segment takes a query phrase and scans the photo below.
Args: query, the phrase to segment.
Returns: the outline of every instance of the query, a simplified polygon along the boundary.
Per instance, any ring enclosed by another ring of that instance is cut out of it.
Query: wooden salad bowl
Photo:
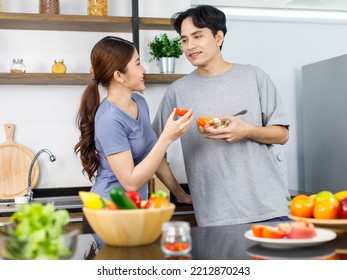
[[[83,212],[88,222],[94,231],[100,238],[104,242],[108,245],[115,246],[136,246],[150,244],[152,243],[160,236],[162,228],[162,224],[169,221],[174,213],[175,206],[172,202],[168,207],[152,209],[117,210],[99,209],[95,210],[84,207]]]

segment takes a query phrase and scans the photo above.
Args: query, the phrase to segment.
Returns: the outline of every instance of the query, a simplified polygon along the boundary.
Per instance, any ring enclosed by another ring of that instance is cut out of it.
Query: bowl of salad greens
[[[9,222],[0,227],[0,237],[2,240],[2,256],[4,259],[19,260],[49,260],[68,259],[72,257],[76,247],[77,243],[78,230],[69,231],[65,230],[70,220],[69,214],[67,210],[56,210],[53,204],[32,203],[20,205],[14,213],[9,217]]]

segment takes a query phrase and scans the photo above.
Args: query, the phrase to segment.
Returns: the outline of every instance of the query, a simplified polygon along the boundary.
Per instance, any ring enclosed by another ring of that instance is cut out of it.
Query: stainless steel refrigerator
[[[304,167],[305,191],[314,193],[324,190],[336,191],[347,189],[347,54],[308,65],[302,66],[303,104]]]

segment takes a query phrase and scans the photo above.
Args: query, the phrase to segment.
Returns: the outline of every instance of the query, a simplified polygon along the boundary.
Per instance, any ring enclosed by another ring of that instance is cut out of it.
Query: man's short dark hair
[[[199,5],[199,6],[192,8],[182,12],[175,13],[171,18],[171,22],[175,30],[181,35],[181,27],[183,20],[187,18],[191,18],[194,25],[199,28],[207,28],[211,30],[214,37],[220,29],[225,35],[227,31],[226,24],[226,18],[224,13],[218,9],[212,6],[208,5]]]

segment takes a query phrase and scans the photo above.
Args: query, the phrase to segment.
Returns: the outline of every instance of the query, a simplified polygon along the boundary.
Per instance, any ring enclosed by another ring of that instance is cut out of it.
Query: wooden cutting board
[[[34,156],[34,154],[26,146],[14,142],[15,124],[6,124],[4,125],[6,137],[6,141],[0,145],[0,199],[10,199],[27,194],[29,167]],[[36,160],[33,170],[31,183],[33,188],[36,184],[39,176],[39,165]]]

